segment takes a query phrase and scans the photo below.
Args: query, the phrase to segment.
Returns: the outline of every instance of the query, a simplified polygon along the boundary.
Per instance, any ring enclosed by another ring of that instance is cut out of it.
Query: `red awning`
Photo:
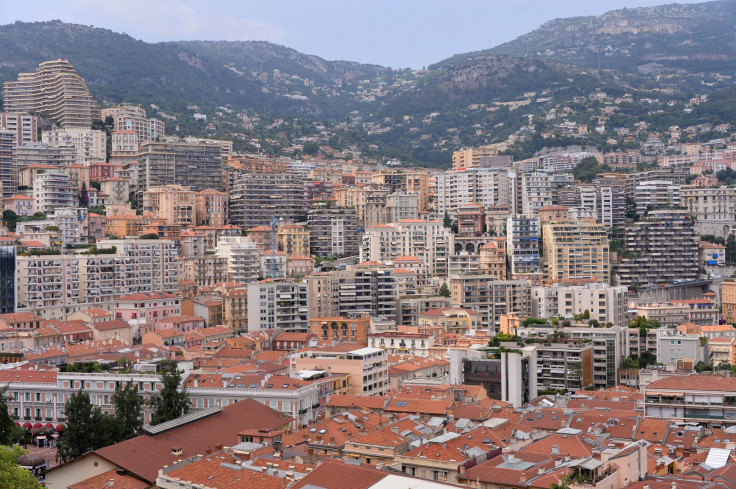
[[[57,425],[55,429],[56,429],[57,432],[62,432],[64,427],[64,426],[60,424],[58,425]]]
[[[29,422],[24,422],[22,426],[23,428],[28,429],[32,428],[34,426]]]
[[[15,423],[17,427],[18,425],[20,427],[21,426],[20,422],[16,421]]]
[[[53,428],[53,424],[51,423],[46,423],[44,426],[44,427],[49,428]]]
[[[43,424],[39,422],[36,422],[33,426],[33,428],[39,428],[43,427]]]

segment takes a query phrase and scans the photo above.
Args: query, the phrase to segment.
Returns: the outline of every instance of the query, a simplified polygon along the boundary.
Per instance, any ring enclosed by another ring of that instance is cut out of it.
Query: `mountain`
[[[153,103],[171,110],[183,110],[187,105],[214,106],[229,105],[274,116],[287,114],[316,118],[342,117],[353,108],[351,103],[340,105],[329,100],[344,84],[361,77],[375,78],[392,70],[376,66],[345,62],[328,62],[316,57],[303,55],[287,48],[263,42],[222,43],[214,42],[163,43],[151,44],[109,30],[55,21],[30,23],[18,22],[0,27],[0,81],[16,79],[18,72],[34,70],[40,62],[57,58],[68,59],[80,75],[84,77],[93,95],[105,105],[124,101],[147,104]],[[279,80],[274,80],[273,70],[279,70]],[[258,72],[262,59],[265,76]],[[302,75],[302,80],[293,80],[292,75]]]
[[[444,65],[455,63],[462,59],[487,54],[503,54],[511,56],[553,59],[588,67],[647,73],[675,73],[684,71],[689,73],[715,71],[723,73],[736,69],[736,39],[733,34],[736,23],[736,0],[724,0],[695,4],[673,4],[651,7],[615,10],[596,16],[555,19],[516,39],[489,50],[457,56],[444,61]]]

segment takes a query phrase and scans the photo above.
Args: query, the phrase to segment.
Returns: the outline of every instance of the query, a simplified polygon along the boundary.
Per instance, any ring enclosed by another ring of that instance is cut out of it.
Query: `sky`
[[[0,0],[0,24],[58,19],[67,22],[106,28],[149,42],[185,40],[262,40],[276,43],[329,60],[348,60],[400,68],[420,68],[453,55],[492,47],[515,38],[555,18],[600,14],[613,9],[659,5],[672,2],[665,0],[344,0],[38,0],[18,1]],[[692,0],[679,0],[679,3],[697,3]]]

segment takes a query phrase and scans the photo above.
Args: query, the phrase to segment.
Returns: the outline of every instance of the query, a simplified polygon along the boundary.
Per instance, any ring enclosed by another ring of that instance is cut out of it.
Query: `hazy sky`
[[[267,40],[330,60],[343,59],[396,67],[422,67],[455,54],[491,47],[513,39],[554,18],[599,14],[611,9],[657,5],[671,2],[664,0],[375,0],[257,0],[40,0],[18,1],[0,0],[0,24],[24,21],[60,20],[111,29],[150,42],[174,40]],[[696,3],[691,0],[681,0],[677,3]]]

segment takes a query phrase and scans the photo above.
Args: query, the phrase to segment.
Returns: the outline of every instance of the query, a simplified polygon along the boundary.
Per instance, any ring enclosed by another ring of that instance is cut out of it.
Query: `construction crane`
[[[277,274],[276,253],[277,249],[276,242],[276,231],[278,227],[279,222],[284,220],[281,218],[277,219],[272,215],[270,226],[271,255],[271,278],[275,280]]]

